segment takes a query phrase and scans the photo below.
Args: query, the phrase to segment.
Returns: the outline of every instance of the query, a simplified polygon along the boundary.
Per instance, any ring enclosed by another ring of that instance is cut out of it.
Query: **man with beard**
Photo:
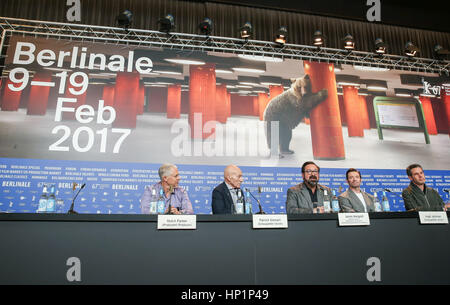
[[[426,186],[425,181],[425,176],[421,165],[417,164],[413,164],[408,166],[406,170],[408,177],[411,181],[409,186],[403,190],[402,194],[406,211],[442,211],[445,209],[443,200],[440,196],[438,192],[430,187]]]
[[[304,182],[292,187],[288,189],[287,194],[286,209],[288,214],[297,214],[324,213],[324,208],[323,204],[324,200],[324,190],[327,190],[328,196],[331,196],[331,189],[325,186],[318,184],[320,168],[312,161],[307,161],[302,166],[302,176]]]
[[[357,169],[351,168],[346,172],[346,178],[349,186],[348,190],[343,193],[338,197],[340,208],[342,212],[351,212],[366,213],[375,211],[374,202],[374,197],[360,189],[361,181],[361,173]]]

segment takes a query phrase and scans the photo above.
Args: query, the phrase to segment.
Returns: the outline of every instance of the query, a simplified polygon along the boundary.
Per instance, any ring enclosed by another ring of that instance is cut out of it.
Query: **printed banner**
[[[445,108],[450,102],[445,90],[436,91],[441,95],[419,96],[424,90],[423,84],[405,82],[403,75],[411,72],[368,69],[363,67],[274,58],[265,56],[244,56],[224,53],[185,51],[161,48],[155,49],[73,41],[12,36],[7,47],[6,67],[1,77],[0,146],[0,164],[2,187],[0,197],[0,212],[35,212],[43,185],[55,185],[59,212],[67,211],[73,196],[72,183],[86,184],[75,209],[81,213],[140,213],[140,198],[145,186],[159,181],[157,170],[161,164],[170,162],[178,165],[182,179],[180,185],[186,188],[196,213],[211,213],[211,190],[222,181],[225,165],[236,164],[244,171],[244,184],[260,196],[265,210],[270,213],[285,213],[286,189],[301,182],[300,166],[304,161],[313,160],[321,167],[319,183],[330,186],[338,193],[348,188],[344,173],[351,167],[361,169],[364,189],[369,192],[382,192],[385,187],[394,191],[389,196],[392,211],[404,210],[400,193],[409,183],[405,170],[409,164],[420,163],[424,168],[428,185],[437,188],[446,201],[444,189],[450,186],[448,121]],[[406,127],[417,126],[417,114],[413,108],[380,107],[381,117],[376,119],[373,103],[374,96],[394,96],[398,87],[411,92],[409,98],[419,98],[431,144],[424,143],[424,131],[411,131]],[[383,139],[379,140],[377,128],[380,122],[390,121],[394,128],[384,129]],[[438,75],[422,74],[428,80]],[[257,193],[258,186],[262,187],[261,195]]]

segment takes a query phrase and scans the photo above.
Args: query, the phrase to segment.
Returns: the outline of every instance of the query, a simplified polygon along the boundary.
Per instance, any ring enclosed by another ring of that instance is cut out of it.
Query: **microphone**
[[[404,197],[400,196],[402,195],[398,193],[391,190],[392,189],[384,188],[383,190],[390,193],[394,194],[399,197],[402,198]]]
[[[248,188],[245,188],[246,191],[257,201],[259,209],[259,212],[255,214],[266,214],[262,209],[262,207],[259,200],[252,194]],[[261,188],[259,185],[258,189],[258,193],[261,193]]]
[[[174,192],[174,188],[171,184],[169,187],[170,198],[169,199],[168,211],[167,214],[172,214],[171,209],[171,202],[172,196]]]
[[[85,187],[86,183],[83,183],[75,196],[72,201],[71,206],[67,214],[79,214],[75,211],[74,210],[74,204],[75,200],[82,189]],[[74,189],[76,186],[74,182],[74,184]]]
[[[444,192],[450,193],[450,189],[443,189]]]
[[[394,194],[398,196],[401,196],[399,193],[395,192],[390,189],[386,188],[383,189],[383,190],[390,193]]]

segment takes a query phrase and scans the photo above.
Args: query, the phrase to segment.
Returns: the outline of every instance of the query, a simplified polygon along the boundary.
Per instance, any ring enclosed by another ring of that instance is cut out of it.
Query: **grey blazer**
[[[364,208],[363,204],[354,192],[350,188],[344,192],[338,197],[340,208],[342,212],[359,212],[364,213]],[[367,212],[375,212],[374,200],[373,196],[365,192],[361,191],[367,207]]]
[[[287,214],[313,214],[313,205],[309,191],[304,183],[301,183],[288,189],[287,193],[286,208]],[[317,197],[319,206],[323,206],[324,194],[324,189],[326,189],[330,197],[332,193],[331,189],[325,186],[318,184],[317,187]]]

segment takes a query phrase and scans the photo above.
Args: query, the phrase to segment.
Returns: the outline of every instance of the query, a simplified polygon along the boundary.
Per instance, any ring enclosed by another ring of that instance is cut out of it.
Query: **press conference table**
[[[70,267],[66,263],[69,258],[76,257],[81,261],[81,284],[125,284],[238,285],[319,284],[369,284],[367,273],[372,266],[367,260],[373,256],[380,260],[381,284],[450,284],[450,225],[421,225],[416,212],[370,213],[370,226],[338,227],[337,214],[288,215],[288,229],[253,229],[251,215],[197,215],[197,230],[157,230],[157,215],[130,215],[0,214],[0,284],[71,284],[65,276]]]

